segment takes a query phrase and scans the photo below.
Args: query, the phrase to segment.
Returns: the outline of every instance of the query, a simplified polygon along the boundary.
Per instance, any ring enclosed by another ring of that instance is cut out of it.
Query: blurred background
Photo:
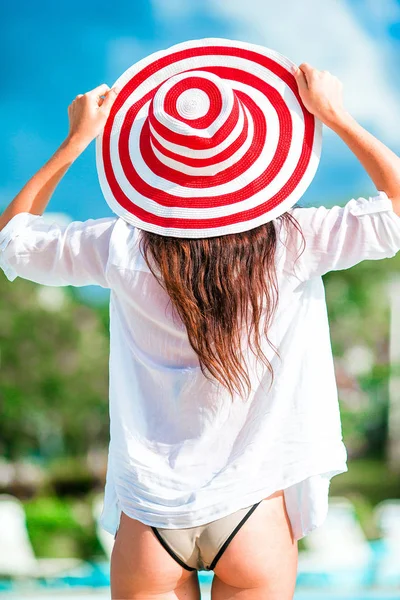
[[[145,0],[110,2],[85,0],[56,3],[49,0],[34,3],[18,0],[0,4],[1,90],[0,211],[4,209],[33,174],[48,160],[68,133],[67,107],[77,95],[106,82],[110,87],[129,66],[150,53],[185,40],[206,37],[225,37],[261,44],[277,50],[298,64],[307,61],[317,68],[329,70],[343,81],[345,106],[361,124],[400,154],[400,78],[398,64],[400,48],[400,2],[396,0],[279,0]],[[109,437],[108,390],[108,294],[101,288],[48,288],[18,279],[11,284],[0,271],[0,596],[6,598],[84,597],[91,593],[102,599],[109,597],[109,557],[114,539],[97,525],[105,481]],[[366,261],[349,270],[329,273],[324,277],[345,444],[349,455],[349,472],[332,478],[329,516],[325,525],[299,542],[300,554],[296,599],[313,598],[400,598],[400,254],[390,260]],[[343,205],[353,197],[375,195],[375,187],[354,156],[337,136],[324,126],[323,150],[318,172],[299,205]],[[48,212],[63,222],[111,215],[101,193],[95,167],[95,146],[93,142],[71,167],[52,198]],[[200,573],[204,598],[208,598],[211,573]]]

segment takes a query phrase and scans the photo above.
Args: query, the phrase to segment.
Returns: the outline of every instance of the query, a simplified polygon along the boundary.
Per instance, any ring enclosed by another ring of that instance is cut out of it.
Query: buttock
[[[226,516],[203,525],[189,528],[177,529],[170,529],[155,527],[150,527],[160,542],[173,558],[183,567],[188,570],[210,570],[214,569],[218,561],[236,534],[261,502],[262,500],[252,505],[238,510]]]

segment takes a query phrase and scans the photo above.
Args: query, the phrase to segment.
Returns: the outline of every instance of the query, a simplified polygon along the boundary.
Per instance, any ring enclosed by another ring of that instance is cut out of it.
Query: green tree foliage
[[[0,273],[0,454],[11,459],[34,454],[46,458],[64,454],[81,454],[91,447],[98,447],[107,444],[109,436],[108,401],[108,336],[100,316],[92,309],[78,302],[70,290],[63,288],[45,288],[62,295],[61,306],[55,308],[39,299],[44,287],[18,278],[11,283]]]
[[[373,356],[373,363],[370,370],[357,376],[357,384],[365,395],[367,401],[360,407],[356,408],[347,402],[344,392],[339,389],[339,397],[344,438],[350,456],[364,455],[384,458],[386,454],[388,407],[388,384],[390,372],[398,372],[399,365],[390,365],[389,342],[390,305],[388,290],[388,283],[392,275],[400,272],[400,254],[388,259],[364,261],[352,268],[325,274],[324,280],[331,334],[332,349],[337,363],[341,362],[351,372],[352,365],[346,364],[346,350],[355,346],[362,346],[370,349]]]

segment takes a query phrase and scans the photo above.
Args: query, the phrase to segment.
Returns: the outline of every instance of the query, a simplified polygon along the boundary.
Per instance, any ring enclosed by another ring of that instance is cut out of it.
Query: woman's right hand
[[[297,82],[299,94],[303,103],[309,112],[322,121],[326,125],[330,126],[347,113],[343,106],[342,92],[343,84],[338,78],[327,71],[319,71],[307,63],[302,63],[293,74]]]

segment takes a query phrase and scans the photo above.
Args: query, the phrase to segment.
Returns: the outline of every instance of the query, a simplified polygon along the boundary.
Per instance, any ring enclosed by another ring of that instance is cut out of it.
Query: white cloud
[[[132,65],[143,58],[159,49],[156,42],[150,44],[131,37],[122,37],[114,39],[109,42],[107,50],[107,58],[106,73],[107,81],[112,82],[108,85],[113,85],[118,78]]]
[[[154,11],[154,15],[157,20],[170,19],[178,19],[187,18],[193,15],[196,11],[196,3],[192,0],[151,0]]]
[[[43,214],[43,216],[44,220],[50,223],[57,223],[57,224],[62,226],[67,225],[72,222],[72,218],[69,214],[62,212],[53,212],[49,210],[46,210]]]
[[[370,19],[381,24],[386,26],[396,22],[400,19],[400,7],[397,0],[381,0],[377,2],[377,0],[363,0],[362,11],[367,14]]]
[[[388,46],[368,33],[344,0],[326,0],[322,2],[315,0],[282,0],[276,3],[270,0],[206,0],[209,11],[229,24],[229,36],[270,47],[282,53],[298,64],[308,62],[317,68],[329,70],[344,83],[344,102],[347,109],[360,121],[388,144],[399,145],[400,129],[396,116],[400,109],[400,93],[390,81],[388,63]],[[393,6],[391,11],[381,11],[380,18],[389,20],[395,13]],[[369,5],[375,5],[376,0]]]

